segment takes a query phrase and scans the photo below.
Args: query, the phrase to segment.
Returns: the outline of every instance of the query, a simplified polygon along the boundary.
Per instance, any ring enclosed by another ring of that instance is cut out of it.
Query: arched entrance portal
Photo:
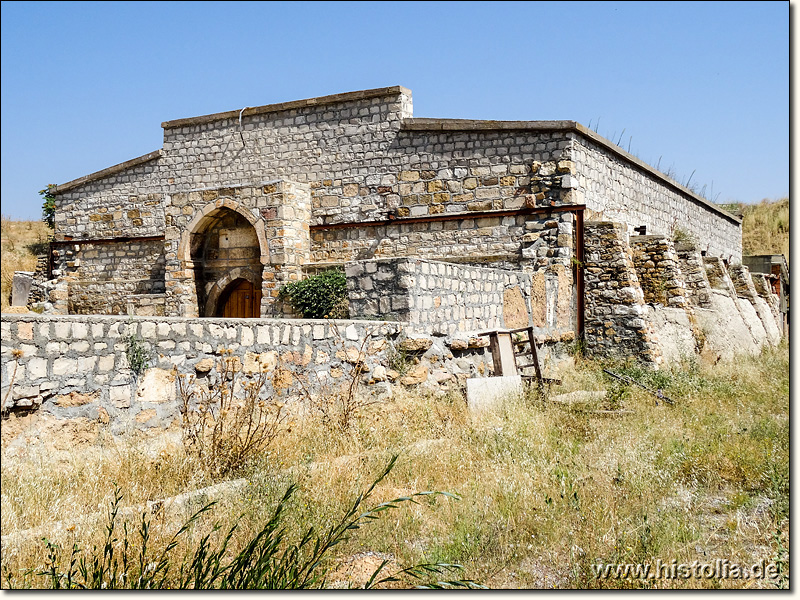
[[[226,206],[221,206],[204,215],[192,232],[190,239],[190,257],[194,274],[197,297],[198,315],[208,317],[222,316],[246,318],[259,317],[262,291],[262,254],[256,229],[244,215]]]
[[[227,286],[222,292],[217,303],[216,314],[217,317],[233,318],[254,318],[260,316],[260,308],[262,293],[261,289],[255,289],[253,283],[245,279],[236,279]]]

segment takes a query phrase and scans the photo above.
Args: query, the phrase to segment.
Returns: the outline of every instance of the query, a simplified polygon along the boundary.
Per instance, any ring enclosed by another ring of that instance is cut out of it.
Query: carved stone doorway
[[[197,297],[198,315],[208,317],[229,317],[256,318],[261,316],[263,253],[258,232],[246,215],[223,205],[207,213],[197,224],[191,234],[191,263],[194,274],[194,285]]]

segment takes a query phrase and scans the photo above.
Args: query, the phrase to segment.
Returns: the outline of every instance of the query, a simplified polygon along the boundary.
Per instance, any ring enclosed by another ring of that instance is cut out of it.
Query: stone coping
[[[141,156],[75,179],[63,184],[56,185],[52,190],[55,195],[60,194],[92,181],[116,174],[131,168],[154,160],[162,156],[162,149],[157,150]]]
[[[161,124],[162,128],[166,129],[204,124],[227,119],[239,119],[240,114],[244,117],[283,111],[313,106],[318,106],[344,102],[348,102],[400,94],[412,95],[410,90],[402,86],[393,86],[389,87],[379,88],[337,94],[254,107],[247,107],[243,109],[223,112],[200,116],[167,121]]]
[[[509,131],[513,130],[532,131],[560,131],[577,133],[601,146],[677,191],[734,223],[741,224],[742,219],[730,213],[678,183],[656,169],[590,129],[575,121],[566,120],[554,121],[505,121],[425,118],[413,118],[403,120],[402,129],[412,131]]]
[[[530,274],[520,269],[509,269],[501,267],[494,267],[490,266],[458,263],[440,259],[424,258],[416,256],[398,256],[396,257],[384,257],[365,259],[356,259],[345,261],[339,264],[345,265],[349,264],[380,263],[412,262],[419,263],[425,263],[437,265],[444,265],[456,268],[460,270],[475,269],[481,271],[501,271],[505,273],[510,273],[522,277],[530,277]],[[314,266],[312,264],[302,266]],[[319,263],[323,265],[329,263]]]
[[[77,322],[92,321],[103,321],[107,322],[122,321],[139,322],[194,323],[208,323],[222,325],[259,325],[292,324],[301,325],[332,324],[345,327],[351,324],[374,326],[397,326],[399,322],[382,320],[352,319],[317,319],[263,318],[223,318],[201,317],[149,316],[122,315],[80,314],[61,315],[51,314],[40,314],[31,312],[20,314],[3,312],[0,317],[4,321],[73,321]]]
[[[544,131],[574,131],[579,124],[574,121],[565,120],[535,121],[510,121],[428,118],[410,118],[403,120],[402,129],[416,131],[486,131],[509,130]]]

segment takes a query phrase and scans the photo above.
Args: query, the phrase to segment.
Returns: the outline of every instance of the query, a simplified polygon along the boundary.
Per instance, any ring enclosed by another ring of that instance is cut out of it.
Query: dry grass
[[[338,548],[343,563],[360,556],[391,555],[402,565],[423,561],[458,562],[466,567],[465,575],[494,587],[648,587],[656,583],[673,587],[739,587],[753,583],[734,580],[597,580],[590,569],[593,562],[712,561],[718,557],[748,565],[779,554],[779,542],[788,548],[789,379],[787,346],[712,369],[688,362],[669,374],[642,375],[676,401],[675,407],[656,403],[637,387],[619,390],[623,407],[634,412],[611,418],[590,412],[595,406],[546,405],[529,398],[509,399],[499,411],[470,416],[461,396],[398,391],[391,401],[364,409],[346,434],[310,416],[282,436],[260,460],[241,473],[250,481],[243,492],[234,492],[198,527],[194,540],[216,520],[226,523],[243,513],[239,542],[259,529],[290,482],[300,485],[287,520],[293,531],[332,523],[385,466],[391,454],[400,453],[398,465],[378,490],[377,501],[425,489],[459,493],[461,501],[442,498],[392,512]],[[134,444],[123,452],[94,450],[60,464],[32,452],[29,460],[3,461],[3,533],[98,510],[113,494],[112,480],[120,484],[129,505],[210,484],[183,456],[179,444],[162,453],[146,453]],[[40,541],[3,545],[3,564],[13,570],[45,560]],[[585,363],[566,375],[563,391],[609,387],[597,364]],[[102,533],[96,525],[62,533],[61,542],[69,544],[72,536],[97,540]],[[175,532],[176,522],[164,521],[165,532]]]
[[[3,215],[0,221],[0,251],[2,255],[2,262],[0,278],[0,308],[4,310],[9,306],[14,271],[32,271],[36,268],[37,254],[44,251],[43,245],[48,239],[50,232],[45,223],[36,221],[17,221]]]
[[[745,255],[775,254],[783,254],[788,262],[790,257],[789,250],[789,223],[790,209],[789,198],[784,198],[776,201],[764,200],[757,204],[737,204],[730,207],[735,212],[742,215],[743,245],[743,251]]]

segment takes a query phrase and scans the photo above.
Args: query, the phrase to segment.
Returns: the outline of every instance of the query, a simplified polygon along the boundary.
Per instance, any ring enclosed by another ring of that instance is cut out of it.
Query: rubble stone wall
[[[163,294],[165,290],[165,264],[164,243],[160,240],[137,240],[133,241],[103,243],[61,244],[53,249],[54,263],[54,275],[62,277],[68,282],[69,295],[68,299],[69,311],[73,314],[125,314],[130,295]]]
[[[147,237],[164,235],[164,196],[161,190],[159,162],[157,158],[146,163],[132,167],[126,171],[93,181],[58,195],[56,200],[55,223],[56,240],[89,238],[94,239],[105,239],[119,237]]]
[[[306,386],[316,391],[324,384],[341,382],[347,370],[344,365],[358,359],[360,350],[368,372],[386,359],[392,341],[399,333],[398,325],[366,321],[300,321],[229,319],[190,319],[155,317],[8,315],[2,315],[2,394],[5,410],[17,408],[42,408],[64,418],[82,416],[109,421],[116,430],[132,425],[145,427],[166,422],[177,416],[178,403],[174,374],[192,374],[207,383],[224,349],[230,349],[239,360],[245,375],[252,375],[262,368],[271,374],[264,393],[284,393],[297,384],[295,378],[301,376]],[[134,335],[149,356],[149,368],[137,380],[129,367],[127,342]]]
[[[693,243],[685,242],[675,243],[675,249],[678,256],[680,269],[685,280],[687,297],[691,305],[702,308],[711,308],[711,290],[704,262],[701,253]]]
[[[585,227],[585,321],[586,350],[590,355],[632,357],[657,365],[661,362],[661,353],[648,318],[648,311],[635,268],[624,225],[611,222],[586,222]]]
[[[425,334],[427,328],[383,321],[345,320],[228,319],[98,315],[46,315],[28,314],[2,314],[1,385],[2,411],[42,411],[58,419],[87,419],[107,425],[114,435],[137,429],[168,426],[180,418],[179,377],[192,376],[198,385],[212,389],[219,384],[221,359],[226,356],[233,360],[238,376],[252,381],[260,372],[267,373],[264,396],[278,395],[294,402],[306,398],[304,390],[314,394],[329,392],[357,377],[359,385],[358,392],[384,401],[392,397],[392,384],[424,387],[434,391],[463,388],[468,377],[490,376],[494,369],[487,338],[458,332],[451,336]],[[563,344],[551,339],[544,341],[540,355],[545,374],[556,377],[555,366],[565,359]],[[136,377],[129,364],[131,337],[148,358],[146,368]],[[398,356],[407,364],[399,371]]]
[[[262,271],[262,317],[287,314],[276,296],[281,285],[300,277],[309,263],[331,263],[402,256],[517,268],[558,287],[558,313],[575,306],[570,275],[575,248],[572,213],[489,215],[485,212],[544,208],[585,203],[590,210],[626,223],[626,229],[645,224],[652,233],[666,236],[680,229],[702,241],[704,251],[736,261],[741,255],[740,225],[680,186],[664,180],[636,159],[573,122],[502,122],[412,118],[411,91],[396,86],[165,122],[162,149],[57,188],[56,238],[128,238],[164,236],[164,285],[119,287],[130,299],[146,291],[165,294],[164,313],[190,317],[199,315],[198,296],[211,295],[215,290],[195,287],[196,269],[187,247],[200,218],[224,207],[239,211],[258,230]],[[83,284],[93,278],[76,271],[101,258],[78,258],[83,267],[64,267],[76,296],[70,305],[75,312],[116,311],[125,303],[120,296],[102,305],[101,296],[111,288],[107,281],[98,289]],[[534,308],[534,323],[553,327],[553,309],[547,308],[544,319]],[[140,255],[144,270],[153,266],[150,255]],[[76,264],[75,257],[64,256],[62,262]],[[436,221],[443,216],[455,217],[454,221]],[[134,275],[130,280],[142,282],[147,278]]]
[[[311,257],[314,262],[335,262],[404,256],[502,267],[523,265],[543,268],[555,263],[569,266],[574,247],[573,228],[573,216],[570,212],[532,215],[468,217],[452,221],[416,223],[395,222],[381,227],[360,227],[312,231]]]
[[[672,307],[686,307],[686,286],[677,255],[672,241],[664,236],[650,235],[652,236],[631,236],[629,239],[633,252],[634,267],[644,295],[644,301],[648,304],[659,304]]]

